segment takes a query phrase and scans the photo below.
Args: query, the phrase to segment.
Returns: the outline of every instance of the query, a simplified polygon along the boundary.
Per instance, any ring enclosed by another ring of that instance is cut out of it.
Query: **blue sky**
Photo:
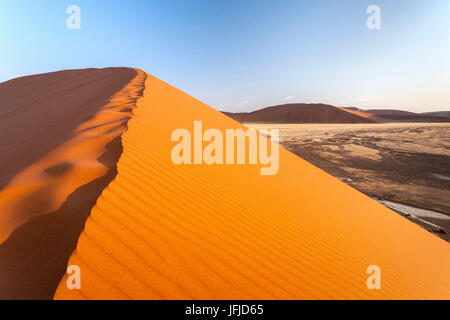
[[[288,0],[163,0],[159,1],[69,0],[0,0],[0,81],[4,81],[18,76],[74,68],[118,66],[138,67],[150,73],[218,109],[230,111],[247,111],[270,105],[292,102],[321,102],[341,106],[354,106],[364,108],[392,108],[422,112],[440,110],[450,110],[450,1],[446,0],[316,0],[312,1]],[[373,3],[381,8],[381,30],[369,30],[366,26],[366,8]],[[66,8],[73,4],[81,8],[81,30],[68,30]]]

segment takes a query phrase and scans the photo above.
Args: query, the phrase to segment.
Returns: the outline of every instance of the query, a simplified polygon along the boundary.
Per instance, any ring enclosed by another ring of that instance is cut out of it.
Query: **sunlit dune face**
[[[364,112],[360,110],[354,110],[350,109],[340,108],[342,110],[346,111],[350,113],[355,114],[362,117],[367,118],[369,118],[374,115],[367,112]]]
[[[325,299],[445,298],[450,296],[450,260],[448,244],[286,150],[280,147],[278,173],[267,176],[261,175],[258,167],[250,164],[231,165],[175,164],[170,157],[172,148],[171,133],[177,128],[188,128],[196,120],[201,120],[206,128],[246,128],[240,124],[182,92],[149,75],[146,81],[144,95],[138,102],[127,130],[122,136],[123,152],[117,165],[118,174],[97,200],[68,264],[80,268],[80,289],[71,289],[71,273],[64,276],[55,295],[56,299]],[[374,265],[382,271],[381,290],[368,288],[366,270],[373,270]]]

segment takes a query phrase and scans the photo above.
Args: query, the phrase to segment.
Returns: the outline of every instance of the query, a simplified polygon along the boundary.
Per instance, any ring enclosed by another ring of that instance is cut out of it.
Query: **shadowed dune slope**
[[[174,165],[171,160],[171,133],[178,128],[193,130],[193,120],[203,120],[203,129],[245,128],[238,123],[168,84],[148,75],[143,96],[138,102],[127,130],[122,136],[123,152],[117,164],[118,174],[101,195],[93,208],[68,264],[80,266],[81,272],[81,290],[69,290],[67,286],[68,274],[63,277],[55,295],[55,299],[191,299],[242,299],[377,298],[450,298],[450,248],[448,244],[286,150],[280,147],[280,169],[277,175],[261,176],[259,165]],[[368,290],[366,268],[377,264],[381,269],[381,290]]]
[[[0,299],[49,299],[53,297],[58,283],[65,271],[68,259],[74,248],[85,221],[101,192],[115,176],[117,161],[122,151],[120,136],[125,130],[136,100],[143,90],[145,74],[141,71],[127,68],[108,68],[61,71],[18,78],[0,84]]]
[[[307,104],[299,103],[297,104],[288,104],[276,106],[272,106],[251,112],[245,113],[235,113],[223,112],[228,116],[240,122],[257,123],[333,123],[375,123],[376,121],[367,118],[354,113],[347,112],[340,108],[329,105],[321,104]]]

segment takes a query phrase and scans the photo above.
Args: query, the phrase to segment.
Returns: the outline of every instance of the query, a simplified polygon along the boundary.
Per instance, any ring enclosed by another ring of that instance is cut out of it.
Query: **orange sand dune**
[[[133,107],[143,88],[145,74],[141,71],[125,68],[109,68],[62,71],[19,78],[0,84],[0,281],[0,299],[37,299],[52,298],[58,283],[65,271],[68,258],[73,251],[86,219],[100,193],[114,177],[116,173],[115,165],[122,151],[120,135],[124,132]]]
[[[261,176],[258,165],[174,165],[171,160],[171,150],[174,144],[170,139],[172,131],[178,128],[192,129],[194,120],[202,120],[204,128],[245,128],[240,124],[184,93],[151,76],[147,76],[143,98],[139,99],[126,131],[122,136],[123,152],[117,164],[118,174],[101,195],[93,208],[68,264],[81,267],[81,290],[69,290],[66,285],[67,275],[60,281],[55,299],[289,299],[450,298],[450,245],[284,149],[280,148],[280,169],[277,175]],[[381,290],[368,290],[366,268],[377,264],[381,269]]]

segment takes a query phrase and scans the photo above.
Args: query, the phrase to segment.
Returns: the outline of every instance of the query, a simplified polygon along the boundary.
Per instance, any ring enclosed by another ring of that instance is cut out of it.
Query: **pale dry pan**
[[[0,84],[0,299],[51,299],[61,278],[65,272],[68,258],[73,251],[86,219],[101,192],[115,176],[117,160],[122,152],[120,136],[124,132],[134,104],[143,89],[145,74],[141,71],[125,68],[70,70],[17,78]]]
[[[261,176],[258,165],[174,165],[171,160],[171,149],[175,143],[170,140],[172,131],[180,127],[192,130],[193,120],[203,120],[203,128],[245,128],[226,116],[148,74],[143,98],[139,99],[126,132],[122,135],[123,152],[118,163],[118,174],[97,200],[69,262],[81,268],[81,290],[69,290],[66,285],[67,275],[60,281],[55,299],[265,299],[446,298],[450,298],[450,248],[448,244],[284,149],[280,149],[280,171],[274,176]],[[366,285],[366,267],[377,264],[381,269],[381,290],[369,290]]]

